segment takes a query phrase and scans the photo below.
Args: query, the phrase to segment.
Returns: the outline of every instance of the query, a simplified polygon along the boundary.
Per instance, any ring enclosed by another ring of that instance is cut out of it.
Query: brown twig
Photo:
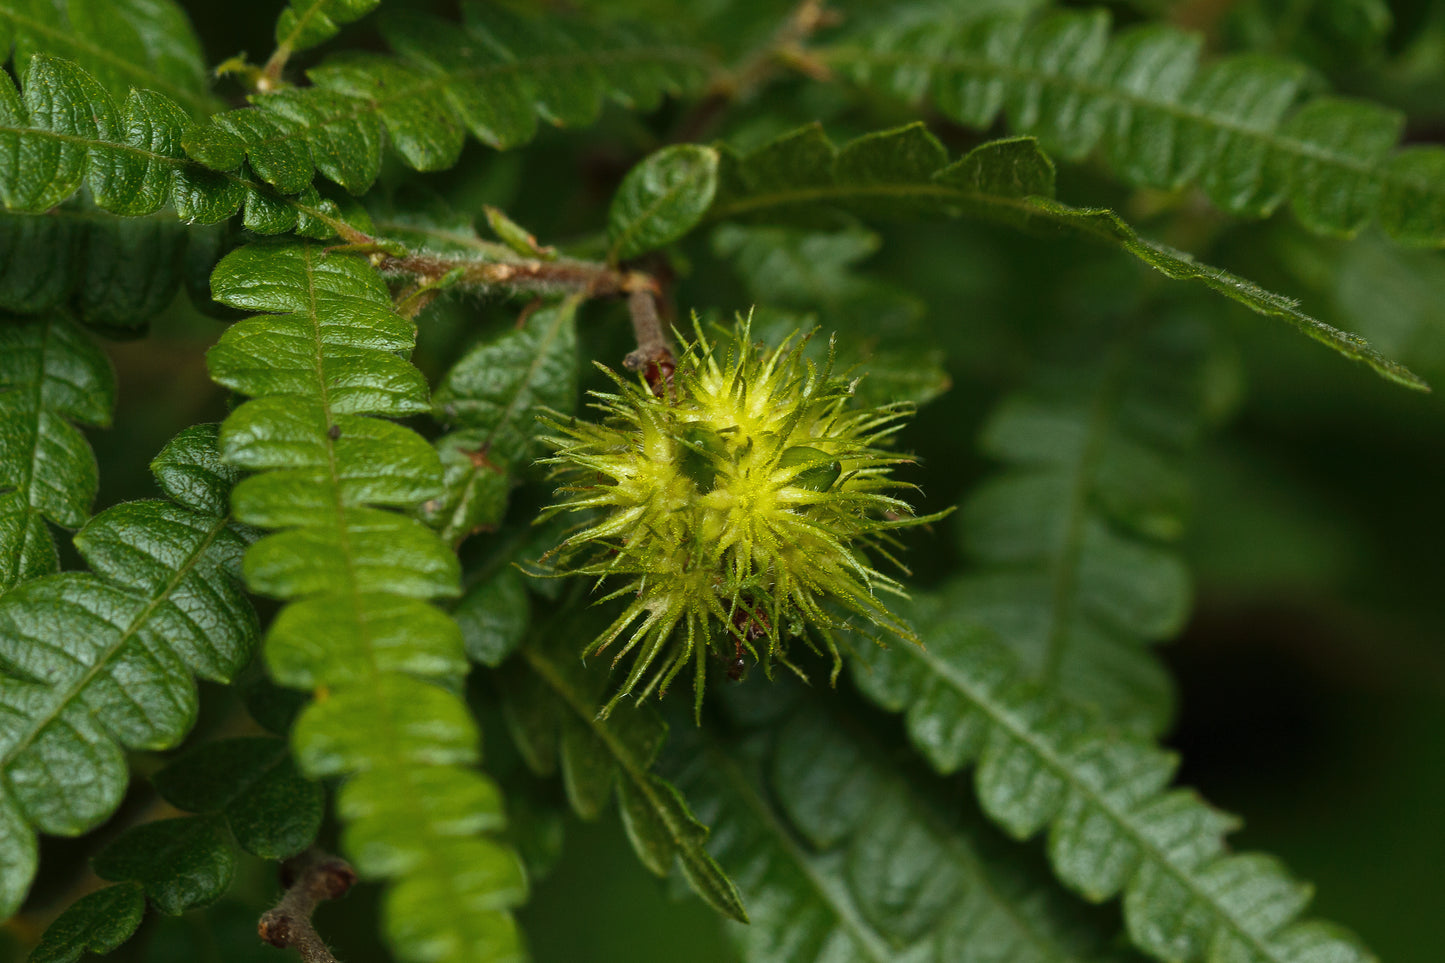
[[[678,128],[674,139],[680,143],[701,140],[724,110],[733,103],[750,97],[771,80],[780,67],[792,68],[816,79],[827,80],[830,76],[826,66],[806,52],[805,43],[818,30],[836,24],[841,19],[839,13],[827,9],[825,0],[802,0],[770,38],[734,69],[720,73]]]
[[[658,311],[655,291],[640,289],[628,293],[628,306],[638,347],[624,358],[624,365],[628,370],[641,371],[654,392],[661,397],[671,385],[676,361]]]
[[[281,882],[287,889],[279,903],[262,915],[258,925],[258,933],[263,940],[278,948],[295,948],[305,963],[336,963],[335,958],[314,929],[311,918],[319,902],[338,898],[346,893],[357,880],[354,870],[344,859],[324,853],[314,847],[281,865]]]

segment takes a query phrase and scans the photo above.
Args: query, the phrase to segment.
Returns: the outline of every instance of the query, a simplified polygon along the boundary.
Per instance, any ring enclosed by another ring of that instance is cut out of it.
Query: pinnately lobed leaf
[[[1374,219],[1401,242],[1433,246],[1445,242],[1445,151],[1438,146],[1398,147],[1405,119],[1397,111],[1366,101],[1326,95],[1301,100],[1309,74],[1301,63],[1246,53],[1200,64],[1203,36],[1154,23],[1111,33],[1107,11],[1050,11],[1040,16],[997,14],[906,19],[846,39],[818,54],[856,84],[914,101],[927,100],[952,121],[986,130],[1002,112],[1017,132],[1033,135],[1065,159],[1076,160],[1098,150],[1120,178],[1130,184],[1174,190],[1196,182],[1219,208],[1234,215],[1265,216],[1287,202],[1300,221],[1315,232],[1350,237]]]
[[[637,655],[622,687],[603,711],[640,686],[639,701],[662,689],[692,661],[699,714],[708,654],[719,654],[741,672],[745,658],[788,666],[788,643],[801,642],[839,658],[834,631],[842,623],[823,606],[835,605],[887,634],[912,642],[913,632],[878,599],[878,593],[902,594],[899,584],[870,565],[869,553],[887,553],[891,530],[924,523],[895,492],[909,487],[889,474],[910,459],[880,448],[910,411],[908,405],[851,408],[852,380],[804,357],[802,342],[789,338],[773,349],[753,342],[747,321],[712,343],[700,328],[659,396],[643,377],[632,383],[615,375],[617,394],[595,394],[603,422],[552,421],[554,455],[546,460],[566,483],[552,512],[588,513],[584,526],[559,546],[560,572],[623,581],[606,598],[627,598],[623,613],[583,653],[601,652],[631,629],[614,662],[636,649]]]
[[[285,600],[267,635],[264,654],[274,680],[316,694],[291,731],[292,747],[300,769],[308,778],[344,778],[337,800],[345,850],[362,877],[391,880],[383,905],[383,929],[400,959],[427,962],[521,959],[523,951],[509,908],[525,898],[527,882],[516,854],[490,836],[505,825],[497,788],[472,767],[480,757],[479,733],[457,691],[466,664],[457,624],[427,600],[458,593],[457,557],[424,524],[393,509],[412,509],[441,490],[442,470],[432,447],[412,431],[386,419],[428,411],[427,385],[407,360],[416,329],[394,310],[388,289],[367,261],[298,242],[244,246],[220,261],[211,281],[218,301],[262,313],[231,326],[207,358],[215,381],[251,397],[227,418],[220,439],[227,461],[252,471],[232,496],[238,518],[272,531],[248,550],[243,570],[251,588]]]
[[[1404,366],[1380,355],[1363,338],[1337,329],[1302,312],[1296,302],[1218,268],[1197,262],[1189,254],[1143,238],[1111,210],[1074,208],[1054,199],[1054,165],[1030,137],[987,142],[951,164],[943,145],[919,123],[866,135],[836,148],[817,125],[805,126],[743,156],[727,150],[722,151],[717,193],[708,219],[765,222],[815,220],[821,212],[840,211],[880,218],[971,215],[1033,230],[1051,230],[1094,239],[1120,248],[1169,278],[1198,283],[1265,316],[1279,318],[1352,360],[1363,362],[1385,378],[1412,389],[1429,390],[1424,381]]]
[[[580,127],[594,123],[607,99],[636,110],[652,110],[666,95],[699,89],[706,76],[706,54],[661,38],[649,29],[516,13],[499,4],[466,2],[460,26],[399,6],[381,17],[381,32],[396,55],[348,52],[307,71],[311,85],[255,96],[251,107],[221,114],[186,143],[192,157],[221,171],[236,170],[244,158],[263,179],[282,189],[311,181],[315,169],[356,195],[365,192],[376,179],[388,142],[408,166],[427,172],[454,166],[468,136],[499,150],[518,146],[534,138],[540,119],[559,126]],[[318,11],[355,12],[367,5],[363,0],[322,0],[305,4],[307,30],[298,36],[317,37]],[[280,24],[302,26],[302,6],[295,4],[296,16]]]
[[[76,536],[75,545],[94,573],[66,572],[29,581],[0,597],[0,754],[0,914],[8,915],[20,904],[35,869],[35,831],[75,836],[94,828],[117,808],[128,781],[124,749],[165,750],[181,740],[196,717],[197,697],[193,675],[224,682],[249,660],[257,628],[255,614],[236,582],[246,535],[225,515],[227,493],[236,475],[216,455],[216,426],[204,425],[183,430],[151,465],[160,487],[173,500],[125,502],[94,517]]]
[[[1320,922],[1299,920],[1312,889],[1292,879],[1277,861],[1259,854],[1229,854],[1222,837],[1238,823],[1186,790],[1167,788],[1177,766],[1174,757],[1141,739],[1124,736],[1040,686],[1022,680],[1014,658],[987,633],[956,619],[954,585],[916,600],[911,610],[928,648],[858,646],[851,673],[861,692],[883,707],[903,713],[913,743],[937,770],[948,774],[974,762],[974,787],[985,814],[1020,840],[1046,830],[1049,859],[1060,881],[1094,902],[1121,896],[1131,941],[1145,953],[1167,963],[1230,963],[1243,959],[1272,963],[1373,963],[1374,957],[1351,935]]]
[[[114,403],[114,377],[109,362],[85,332],[59,318],[0,321],[0,591],[58,568],[56,549],[46,522],[74,529],[85,523],[96,494],[99,473],[90,447],[71,421],[103,426],[109,424]]]

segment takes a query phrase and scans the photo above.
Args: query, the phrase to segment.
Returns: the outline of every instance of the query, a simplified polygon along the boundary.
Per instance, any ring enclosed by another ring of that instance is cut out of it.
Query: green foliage
[[[754,914],[751,927],[728,927],[743,960],[922,960],[952,963],[1118,960],[1124,955],[1105,952],[1111,935],[1106,918],[1081,913],[1031,860],[1002,845],[977,813],[960,813],[928,779],[899,765],[857,724],[790,689],[787,693],[767,692],[732,700],[745,729],[729,739],[684,732],[669,756],[679,783],[712,827],[718,859],[736,872]]]
[[[677,861],[690,887],[714,908],[731,919],[746,923],[749,918],[736,887],[704,847],[709,831],[692,813],[676,788],[650,770],[667,736],[667,726],[647,707],[626,706],[600,718],[609,676],[602,664],[585,667],[575,658],[576,637],[581,625],[548,623],[541,625],[498,681],[512,736],[528,765],[539,774],[552,774],[559,766],[570,804],[583,819],[597,819],[615,789],[622,818],[635,853],[650,871],[664,877]]]
[[[1418,376],[1375,351],[1361,338],[1338,330],[1301,312],[1294,301],[1158,243],[1143,239],[1114,213],[1101,209],[1073,208],[1054,200],[1054,164],[1028,139],[995,141],[981,146],[956,162],[948,163],[945,148],[920,124],[864,136],[836,149],[817,125],[805,127],[742,156],[725,152],[710,218],[776,222],[815,217],[818,208],[848,211],[870,217],[929,216],[939,214],[986,216],[1027,227],[1050,228],[1099,240],[1119,247],[1171,279],[1195,281],[1267,316],[1280,318],[1347,357],[1364,362],[1385,377],[1409,387],[1425,388]]]
[[[1287,200],[1299,221],[1316,231],[1350,237],[1373,219],[1402,242],[1435,246],[1445,242],[1445,151],[1434,147],[1397,148],[1405,119],[1397,112],[1369,102],[1322,95],[1299,103],[1307,77],[1300,64],[1247,54],[1199,66],[1202,37],[1160,25],[1137,27],[1111,37],[1107,12],[1055,12],[1032,20],[1008,16],[906,23],[895,30],[873,30],[823,54],[855,82],[913,101],[926,99],[949,120],[986,130],[1002,110],[1017,131],[1034,135],[1067,160],[1078,160],[1098,148],[1116,174],[1128,184],[1174,190],[1196,181],[1216,206],[1233,215],[1266,216]]]
[[[497,4],[463,3],[464,43],[458,43],[457,27],[420,13],[398,12],[382,17],[382,33],[397,56],[349,53],[308,70],[312,86],[253,97],[254,107],[216,116],[213,128],[194,133],[187,147],[193,157],[221,172],[236,169],[244,156],[259,176],[289,194],[310,183],[315,169],[353,193],[365,193],[380,171],[385,144],[390,143],[406,164],[420,171],[440,170],[456,165],[467,135],[498,150],[518,146],[534,138],[539,117],[558,126],[579,127],[594,123],[606,98],[643,111],[655,108],[665,94],[696,90],[704,74],[700,53],[624,27],[595,28],[582,21],[569,23],[512,13]],[[313,2],[308,8],[334,7],[357,12],[367,4]],[[284,16],[277,30],[293,21]]]
[[[1390,958],[1406,959],[1434,866],[1436,659],[1438,416],[1431,399],[1346,370],[1225,302],[1279,319],[1402,386],[1445,370],[1437,307],[1445,287],[1445,149],[1435,146],[1445,15],[1383,0],[1130,3],[1129,23],[1037,1],[516,3],[392,4],[357,30],[378,0],[278,0],[269,11],[189,0],[0,0],[0,341],[0,910],[0,957],[252,963],[273,952],[254,937],[274,867],[320,840],[353,862],[362,891],[315,916],[320,938],[356,963],[579,959],[811,961],[1371,963],[1352,934],[1303,917],[1311,892],[1273,857],[1227,847],[1236,820],[1174,785],[1181,746],[1188,780],[1259,816],[1250,839],[1306,871]],[[708,710],[618,704],[689,667]],[[682,342],[733,315],[748,320],[713,365]],[[594,652],[630,627],[636,661],[625,679]],[[687,909],[646,902],[675,867]],[[549,480],[541,442],[563,445],[571,474]],[[145,501],[145,458],[172,436],[150,467],[166,499]],[[1315,319],[1284,288],[1374,342]],[[899,636],[887,649],[865,635],[869,619]],[[1242,227],[1287,205],[1295,217]],[[201,50],[237,54],[212,71]]]
[[[183,143],[194,128],[184,111],[173,100],[149,90],[132,88],[119,107],[97,80],[75,63],[38,54],[28,62],[22,98],[8,74],[0,79],[0,198],[8,210],[42,214],[85,187],[98,209],[130,218],[150,214],[168,205],[187,223],[211,224],[227,220],[245,205],[244,226],[264,234],[288,231],[329,236],[332,230],[323,224],[331,209],[310,189],[296,199],[284,199],[236,174],[214,171],[188,159]]]
[[[133,86],[155,90],[183,105],[189,114],[205,113],[216,107],[208,91],[206,63],[185,12],[172,0],[6,0],[0,4],[0,50],[12,55],[19,74],[36,54],[63,57],[90,73],[114,97],[124,97]]]
[[[425,518],[453,545],[481,528],[498,525],[506,509],[507,496],[519,473],[541,452],[534,438],[537,409],[570,412],[575,405],[577,388],[576,299],[526,312],[518,327],[473,347],[449,370],[435,390],[432,401],[435,417],[453,430],[436,442],[444,470],[443,493],[425,504]]]
[[[85,522],[96,494],[98,478],[94,456],[86,440],[68,419],[92,425],[108,425],[114,404],[114,377],[108,362],[85,333],[60,318],[31,321],[6,320],[0,328],[0,591],[58,568],[56,549],[45,521],[73,529]]]
[[[716,186],[718,155],[715,150],[691,145],[675,145],[653,154],[626,175],[614,197],[609,215],[610,260],[614,262],[634,257],[667,244],[686,234],[703,218],[712,202]]]
[[[1168,676],[1144,646],[1177,634],[1189,611],[1191,578],[1173,545],[1184,532],[1191,504],[1184,459],[1198,437],[1207,406],[1208,333],[1199,326],[1177,322],[1166,324],[1133,324],[1106,340],[1076,347],[1065,361],[1045,365],[1028,388],[1004,398],[985,423],[979,444],[984,453],[1005,463],[1006,469],[975,487],[956,520],[962,548],[974,566],[950,591],[966,622],[993,630],[1013,652],[1028,679],[1124,728],[1158,735],[1170,721],[1172,701]]]
[[[1228,854],[1222,836],[1238,823],[1186,790],[1168,789],[1177,760],[1145,741],[1124,736],[1023,677],[1009,652],[982,631],[957,624],[950,611],[959,602],[951,586],[919,600],[912,615],[928,648],[858,646],[852,677],[863,692],[884,707],[903,712],[914,744],[938,771],[948,774],[976,761],[974,785],[985,814],[1020,840],[1047,829],[1048,852],[1054,872],[1063,883],[1094,902],[1122,895],[1130,937],[1137,947],[1159,960],[1219,962],[1241,958],[1295,963],[1371,960],[1371,956],[1352,936],[1323,923],[1299,920],[1312,889],[1292,879],[1276,860],[1260,854]]]
[[[9,856],[0,885],[0,908],[13,913],[28,886],[35,864],[34,831],[74,836],[94,828],[117,807],[129,779],[123,749],[164,749],[174,746],[190,728],[198,707],[193,676],[227,682],[250,657],[256,629],[255,614],[235,583],[245,538],[226,514],[226,499],[236,473],[220,463],[215,449],[216,427],[202,425],[182,431],[151,465],[159,486],[173,501],[139,501],[120,504],[94,517],[75,537],[76,547],[94,572],[53,574],[25,582],[0,597],[0,711],[7,720],[0,746],[0,850]]]
[[[471,768],[481,752],[475,725],[451,689],[465,667],[457,625],[425,600],[457,593],[457,560],[421,522],[377,506],[411,507],[441,489],[441,468],[431,447],[411,431],[375,415],[396,417],[428,410],[427,383],[404,358],[412,344],[413,326],[394,312],[384,283],[364,261],[300,243],[246,246],[223,258],[212,279],[215,297],[232,307],[272,312],[247,319],[229,329],[207,358],[214,379],[249,397],[224,423],[220,443],[227,462],[257,472],[239,484],[233,498],[238,519],[275,530],[248,549],[243,568],[251,589],[289,601],[267,632],[264,656],[277,681],[321,693],[296,722],[291,743],[302,771],[313,778],[348,777],[337,798],[348,852],[362,876],[391,878],[384,925],[402,958],[431,960],[510,959],[521,954],[516,931],[506,908],[521,900],[527,887],[515,854],[479,833],[500,829],[504,819],[495,787]]]
[[[312,48],[330,39],[338,33],[342,25],[358,20],[377,7],[381,0],[291,0],[278,18],[275,33],[278,49],[290,52]]]

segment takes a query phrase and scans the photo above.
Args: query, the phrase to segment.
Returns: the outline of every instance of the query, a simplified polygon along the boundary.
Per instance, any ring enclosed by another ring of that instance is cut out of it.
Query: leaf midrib
[[[1021,83],[1037,83],[1080,96],[1095,98],[1134,108],[1159,111],[1178,121],[1194,122],[1213,130],[1256,141],[1273,150],[1300,158],[1324,162],[1356,174],[1367,175],[1378,182],[1407,187],[1445,197],[1445,185],[1405,176],[1382,162],[1367,165],[1348,155],[1326,150],[1266,128],[1255,127],[1175,101],[1149,99],[1133,92],[1090,81],[1082,77],[1050,73],[968,57],[909,56],[901,53],[885,53],[852,46],[840,46],[830,49],[813,49],[814,53],[827,62],[870,61],[887,66],[917,66],[920,61],[932,64],[934,70],[945,67],[970,70]],[[1380,161],[1386,161],[1398,152],[1392,149],[1384,153]],[[1091,153],[1102,139],[1102,134],[1089,147]],[[1272,204],[1265,208],[1266,213],[1274,208]]]
[[[530,667],[558,696],[561,700],[607,747],[613,758],[637,790],[645,797],[668,831],[676,853],[689,863],[705,871],[713,869],[705,859],[699,858],[693,847],[670,816],[668,808],[661,803],[656,789],[649,778],[650,770],[638,764],[635,754],[616,735],[611,728],[598,719],[595,706],[588,705],[563,679],[553,666],[530,646],[523,646],[520,651]],[[740,897],[734,891],[733,896],[737,898],[741,907]],[[744,922],[747,913],[743,910]]]
[[[32,744],[37,735],[58,718],[143,626],[159,606],[166,601],[201,559],[230,521],[229,516],[221,516],[216,519],[199,544],[161,589],[142,609],[119,635],[116,642],[102,651],[99,657],[76,681],[69,691],[44,716],[29,720],[34,723],[24,737],[13,745],[11,750],[0,756],[0,772],[5,772],[13,761]],[[123,589],[131,590],[130,586],[112,583]],[[115,738],[107,731],[107,738]]]
[[[921,647],[903,646],[900,650],[923,662],[935,677],[946,683],[1018,742],[1029,747],[1035,757],[1049,769],[1076,794],[1107,815],[1117,830],[1132,841],[1138,850],[1174,879],[1200,905],[1209,907],[1214,917],[1230,929],[1243,942],[1254,949],[1261,959],[1287,963],[1264,938],[1248,929],[1225,907],[1197,882],[1191,872],[1176,865],[1165,851],[1133,826],[1127,815],[1085,780],[1076,778],[1063,757],[1025,725],[1016,721],[1013,715],[987,695],[976,690],[966,677],[932,652]]]

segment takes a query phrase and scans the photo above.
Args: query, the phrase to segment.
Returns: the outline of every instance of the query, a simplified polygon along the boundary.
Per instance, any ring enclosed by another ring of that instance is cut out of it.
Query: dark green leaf
[[[884,707],[903,712],[913,742],[938,770],[947,774],[975,761],[974,786],[986,814],[1016,838],[1025,838],[1048,828],[1048,852],[1055,872],[1065,884],[1095,902],[1122,894],[1128,931],[1135,945],[1161,960],[1197,961],[1245,958],[1263,961],[1366,961],[1373,958],[1348,934],[1296,919],[1309,892],[1265,856],[1228,854],[1222,837],[1237,821],[1205,804],[1192,791],[1167,789],[1176,765],[1174,757],[1143,741],[1123,736],[1020,677],[1013,659],[1002,646],[958,618],[959,600],[949,590],[915,601],[910,616],[926,646],[858,646],[852,677],[863,692]]]
[[[123,97],[133,88],[152,88],[181,103],[192,113],[207,113],[216,106],[209,91],[208,66],[186,15],[174,0],[5,0],[0,3],[0,50],[12,51],[16,72],[24,72],[34,54],[48,54],[72,60],[91,73],[112,96]]]
[[[1306,74],[1301,64],[1257,55],[1236,55],[1200,67],[1201,37],[1161,25],[1134,27],[1111,36],[1105,11],[998,16],[985,9],[972,16],[900,17],[894,26],[857,33],[819,55],[858,84],[913,101],[929,100],[949,119],[985,130],[1002,111],[1016,131],[1037,136],[1048,149],[1074,161],[1099,148],[1120,178],[1130,184],[1174,190],[1196,181],[1221,209],[1237,215],[1266,216],[1286,200],[1304,225],[1322,233],[1350,236],[1374,218],[1401,241],[1439,245],[1445,238],[1445,180],[1423,176],[1445,165],[1445,152],[1436,147],[1397,149],[1404,122],[1398,112],[1370,103],[1321,95],[1296,107]]]
[[[115,809],[126,786],[127,774],[122,748],[161,750],[175,745],[188,731],[197,711],[194,675],[225,682],[250,659],[257,617],[235,582],[245,538],[226,518],[168,502],[146,501],[120,504],[93,518],[75,538],[76,546],[94,572],[53,574],[27,583],[0,597],[0,710],[8,720],[0,744],[0,850],[21,854],[33,847],[32,829],[73,836],[94,827]],[[215,426],[198,426],[184,432],[157,459],[157,474],[168,489],[184,476],[192,490],[204,488],[215,498],[229,482],[224,472],[202,481],[215,464]],[[3,890],[8,900],[0,909],[11,912],[28,887],[30,867],[23,859],[5,864]]]
[[[916,125],[864,137],[835,151],[817,127],[802,128],[743,158],[725,152],[719,175],[719,192],[709,216],[715,219],[786,219],[824,208],[878,215],[972,214],[1031,229],[1052,229],[1099,240],[1120,248],[1170,278],[1197,282],[1266,316],[1280,318],[1347,357],[1365,363],[1386,378],[1413,389],[1427,387],[1417,375],[1373,350],[1362,338],[1337,329],[1299,311],[1296,302],[1139,235],[1110,210],[1073,208],[1049,197],[1024,192],[1045,187],[1047,161],[1027,138],[986,143],[952,164],[919,174],[928,158],[942,158],[940,146],[923,147],[930,136]]]
[[[278,18],[275,30],[277,46],[289,50],[304,50],[319,45],[334,36],[342,25],[356,21],[378,7],[380,0],[291,0]]]
[[[77,963],[87,952],[99,955],[110,953],[131,938],[141,922],[145,907],[145,889],[136,883],[124,883],[101,889],[77,900],[56,918],[46,929],[40,941],[28,958],[29,963]]]
[[[665,876],[677,860],[693,890],[723,915],[745,922],[748,916],[735,886],[704,848],[709,830],[695,818],[676,789],[650,770],[668,730],[652,710],[623,704],[604,719],[598,717],[609,676],[603,663],[584,666],[578,656],[578,640],[586,635],[555,621],[534,631],[531,639],[503,669],[501,691],[510,729],[524,758],[537,773],[551,772],[560,748],[564,780],[572,806],[586,819],[598,816],[615,782],[623,822],[638,858],[654,873]]]
[[[174,915],[217,900],[229,888],[235,865],[235,855],[223,822],[219,816],[193,816],[146,823],[128,830],[107,846],[94,861],[96,874],[113,881],[135,881],[141,883],[150,902],[162,913]]]
[[[96,494],[98,475],[93,452],[71,420],[93,425],[108,425],[115,399],[114,375],[107,360],[85,333],[60,319],[0,322],[0,591],[57,568],[56,551],[45,521],[73,529],[85,522]]]
[[[293,765],[285,741],[267,738],[235,738],[206,743],[186,757],[165,767],[152,778],[160,794],[175,806],[193,813],[221,813],[243,849],[267,859],[280,860],[295,855],[313,842],[321,822],[324,797],[320,785],[302,778]]]

